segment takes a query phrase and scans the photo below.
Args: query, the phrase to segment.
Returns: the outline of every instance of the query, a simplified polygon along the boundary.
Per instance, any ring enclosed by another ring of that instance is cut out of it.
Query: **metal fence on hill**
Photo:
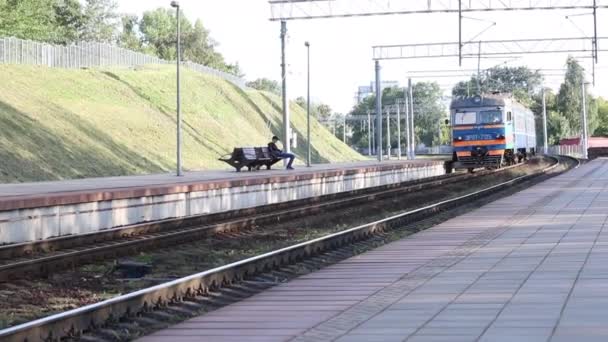
[[[172,64],[176,62],[164,60],[154,56],[103,43],[81,43],[69,45],[56,45],[14,38],[0,38],[0,64],[15,64],[38,65],[57,68],[70,68],[74,69],[104,67],[133,67],[148,64]],[[185,61],[184,66],[195,71],[219,77],[245,89],[245,81],[237,76],[202,65]]]

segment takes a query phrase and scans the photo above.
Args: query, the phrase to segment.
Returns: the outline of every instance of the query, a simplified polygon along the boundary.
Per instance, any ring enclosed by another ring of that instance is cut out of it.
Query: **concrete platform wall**
[[[23,208],[0,211],[0,243],[18,243],[74,234],[80,234],[150,221],[223,212],[313,197],[390,184],[439,175],[444,173],[443,164],[438,162],[431,162],[415,166],[404,164],[400,167],[393,166],[386,169],[361,170],[361,172],[346,172],[342,170],[306,176],[306,174],[295,177],[277,177],[267,176],[255,181],[235,182],[228,181],[206,184],[203,190],[191,190],[197,187],[181,186],[182,190],[171,193],[159,194],[153,189],[143,192],[150,194],[124,198]],[[112,197],[104,192],[101,197]],[[84,198],[96,196],[85,194]],[[142,193],[141,188],[135,193]]]

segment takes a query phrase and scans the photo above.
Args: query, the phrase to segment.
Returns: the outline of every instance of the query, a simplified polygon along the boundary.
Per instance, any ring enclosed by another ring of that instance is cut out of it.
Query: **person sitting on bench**
[[[293,170],[292,164],[295,158],[295,155],[291,153],[284,152],[280,149],[278,148],[276,144],[279,140],[280,139],[276,136],[272,136],[272,141],[268,144],[269,152],[273,157],[278,158],[286,158],[290,159],[286,167],[287,170]]]

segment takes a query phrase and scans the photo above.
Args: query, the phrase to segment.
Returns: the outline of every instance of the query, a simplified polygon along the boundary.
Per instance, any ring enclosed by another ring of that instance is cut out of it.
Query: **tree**
[[[184,54],[188,60],[222,70],[222,69],[226,69],[226,64],[222,55],[215,51],[216,42],[210,38],[208,30],[203,26],[202,22],[199,18],[191,31],[186,33]]]
[[[598,113],[598,127],[594,130],[594,135],[599,136],[608,136],[608,101],[600,97],[597,99]]]
[[[307,108],[307,101],[304,97],[300,96],[295,99],[295,103],[299,105],[302,109],[306,110]]]
[[[557,95],[550,89],[545,89],[545,100],[547,115],[547,132],[549,145],[553,145],[558,144],[561,138],[570,136],[570,132],[571,130],[569,122],[559,113],[557,106]],[[529,107],[535,115],[536,133],[538,146],[542,146],[544,143],[543,118],[542,93],[541,92],[533,97],[534,103]]]
[[[58,0],[53,5],[55,17],[55,22],[58,28],[58,36],[55,42],[62,44],[68,44],[79,40],[82,32],[86,25],[86,18],[83,12],[83,8],[78,0]]]
[[[279,95],[281,94],[281,88],[278,83],[277,81],[268,79],[266,78],[259,78],[255,80],[250,82],[245,83],[247,86],[258,90],[271,92],[272,93]]]
[[[317,119],[321,121],[328,121],[331,117],[333,112],[330,106],[326,104],[321,103],[313,106],[314,110],[311,112],[314,112]]]
[[[184,39],[185,41],[184,55],[188,60],[230,73],[242,78],[243,74],[238,63],[232,64],[226,63],[223,55],[216,51],[216,47],[220,45],[210,37],[210,31],[204,27],[202,21],[198,19],[191,30],[187,32]]]
[[[119,15],[116,13],[117,5],[114,0],[85,0],[84,18],[86,23],[80,38],[85,41],[105,42],[110,43],[116,41],[117,37],[117,31]]]
[[[445,106],[442,101],[442,92],[438,84],[434,82],[420,82],[413,85],[414,109],[414,117],[416,133],[416,143],[423,143],[428,146],[436,145],[447,139],[447,131],[443,132],[445,129],[442,124],[447,112]],[[404,99],[405,88],[392,87],[383,89],[382,100],[383,106],[394,105],[399,100]],[[367,125],[363,124],[359,125],[355,124],[353,127],[352,139],[354,145],[364,148],[368,147],[368,138]],[[374,95],[367,97],[353,108],[351,114],[365,117],[369,111],[375,113],[376,100]],[[397,147],[398,139],[395,119],[391,119],[391,147]],[[386,120],[383,121],[383,140],[386,146],[387,135],[386,128]],[[405,118],[403,107],[401,107],[402,119],[402,135],[405,135],[405,126],[403,121]],[[401,141],[404,146],[405,139],[402,137]]]
[[[173,10],[166,8],[159,8],[155,10],[144,12],[140,25],[140,29],[143,36],[143,41],[152,48],[157,56],[164,59],[171,60],[176,58],[176,31],[175,14]],[[190,29],[190,24],[182,14],[180,23],[182,35],[186,35]]]
[[[557,97],[557,102],[556,109],[568,122],[569,132],[564,132],[567,136],[580,135],[582,130],[581,120],[582,110],[582,87],[585,80],[584,70],[575,58],[569,57],[567,61],[567,69],[564,82],[560,87]],[[592,134],[599,125],[598,118],[598,110],[597,105],[590,94],[586,92],[587,117],[589,132]]]
[[[55,17],[55,7],[56,1],[52,0],[0,0],[0,36],[6,36],[52,43],[56,43],[61,41],[60,36]]]
[[[238,64],[238,61],[233,64],[227,64],[225,67],[225,71],[234,75],[241,78],[244,78],[246,75],[241,68],[239,62]]]
[[[124,48],[136,51],[144,51],[140,37],[138,36],[138,32],[139,18],[135,15],[121,15],[122,28],[119,40],[119,44]]]
[[[154,54],[162,59],[171,60],[176,59],[176,23],[174,9],[162,8],[145,12],[141,20],[135,15],[117,15],[116,0],[0,0],[0,35],[51,43],[68,44],[80,41],[115,43],[128,49]],[[211,38],[209,32],[203,25],[202,20],[197,20],[194,25],[180,12],[181,44],[183,59],[224,71],[240,77],[244,75],[238,62],[233,64],[226,63],[223,55],[216,50],[218,43]]]
[[[310,106],[310,110],[311,116],[317,119],[320,123],[333,130],[336,126],[329,126],[333,124],[332,120],[334,120],[341,115],[343,116],[343,114],[334,114],[332,109],[329,105],[322,103],[315,102],[311,102]],[[307,99],[301,96],[295,99],[295,103],[299,105],[303,110],[307,110]],[[342,133],[336,135],[342,139]],[[340,116],[340,120],[342,120]]]
[[[243,75],[242,71],[238,63],[232,64],[226,63],[223,55],[216,51],[217,43],[210,37],[210,33],[204,26],[201,20],[197,20],[194,25],[180,12],[180,24],[182,57],[183,59],[207,66],[239,76]],[[143,43],[151,47],[155,54],[161,58],[170,60],[176,58],[176,40],[175,36],[176,28],[175,12],[173,10],[164,8],[159,8],[153,11],[148,11],[144,13],[140,25]]]
[[[443,122],[446,117],[447,111],[442,101],[442,90],[436,82],[418,82],[413,85],[413,97],[414,117],[416,133],[416,138],[418,143],[423,143],[428,146],[440,144],[442,140],[440,134]]]
[[[525,105],[532,105],[532,97],[538,90],[542,84],[543,78],[537,69],[535,72],[524,66],[520,67],[495,67],[488,69],[479,76],[473,75],[470,80],[460,82],[452,89],[452,95],[456,97],[462,97],[471,96],[479,93],[478,86],[478,79],[481,93],[499,92],[504,93],[512,93],[519,102]]]
[[[330,122],[333,127],[332,126],[331,129],[337,139],[341,140],[341,141],[346,138],[346,134],[348,134],[348,131],[344,124],[345,115],[341,113],[334,113],[331,117],[331,121],[327,121],[328,125]]]
[[[572,132],[569,121],[562,115],[558,112],[552,110],[547,112],[547,121],[548,141],[549,145],[557,145],[561,139],[569,136],[568,132]]]
[[[112,0],[87,0],[84,9],[79,0],[0,0],[0,35],[51,43],[67,44],[84,40],[112,42],[114,41],[117,22],[114,20],[117,16],[115,12],[116,6]]]

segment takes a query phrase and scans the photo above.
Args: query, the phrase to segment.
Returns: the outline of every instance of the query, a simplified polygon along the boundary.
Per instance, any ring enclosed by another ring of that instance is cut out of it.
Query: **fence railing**
[[[548,154],[559,155],[565,155],[574,157],[579,158],[583,158],[583,150],[582,146],[576,145],[557,145],[553,146],[548,146]],[[452,146],[442,145],[443,146],[425,147],[416,147],[416,155],[437,155],[452,154]],[[368,155],[368,148],[358,148],[357,150],[364,155]],[[396,157],[397,154],[397,148],[391,149],[391,154]],[[405,146],[402,150],[402,155],[406,154]],[[376,151],[374,149],[371,154],[375,155]],[[542,151],[542,147],[539,147],[539,151]]]
[[[548,149],[548,154],[559,155],[565,155],[580,158],[584,157],[583,156],[583,147],[579,145],[556,145],[554,146],[549,146]]]
[[[38,65],[57,68],[70,68],[74,69],[118,66],[131,67],[148,64],[171,64],[176,62],[166,60],[150,55],[103,43],[87,42],[69,45],[56,45],[8,37],[10,38],[0,38],[0,64],[15,64]],[[244,80],[234,75],[192,62],[184,62],[184,66],[195,71],[220,77],[242,88],[246,87]]]

